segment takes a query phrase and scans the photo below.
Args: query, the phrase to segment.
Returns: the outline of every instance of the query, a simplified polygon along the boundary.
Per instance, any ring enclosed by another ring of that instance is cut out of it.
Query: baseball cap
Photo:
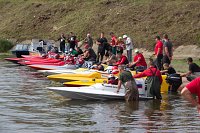
[[[135,53],[138,53],[139,51],[139,49],[135,49]]]
[[[123,39],[124,39],[128,37],[127,35],[123,35]]]

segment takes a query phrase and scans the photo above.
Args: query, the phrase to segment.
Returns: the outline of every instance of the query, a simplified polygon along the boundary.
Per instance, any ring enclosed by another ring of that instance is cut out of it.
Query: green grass
[[[14,46],[12,42],[9,41],[4,39],[0,39],[0,53],[4,52],[8,52],[8,50],[9,50]]]
[[[104,31],[106,33],[106,37],[109,38],[108,34],[112,31],[115,32],[118,37],[125,33],[129,35],[134,41],[137,47],[143,47],[151,49],[154,44],[154,36],[158,34],[161,35],[167,33],[175,46],[184,45],[192,45],[190,44],[200,45],[199,40],[200,31],[198,27],[200,27],[199,22],[199,17],[200,1],[196,0],[167,0],[163,1],[159,0],[5,0],[0,0],[0,38],[13,38],[21,40],[36,38],[51,39],[57,40],[59,34],[63,32],[67,34],[72,31],[79,37],[79,39],[85,38],[87,32],[91,32],[94,39],[98,37],[100,32]]]

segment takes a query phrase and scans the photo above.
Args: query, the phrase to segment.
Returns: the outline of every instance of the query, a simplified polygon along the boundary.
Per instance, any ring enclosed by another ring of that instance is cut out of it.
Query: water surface
[[[70,101],[46,89],[47,86],[52,86],[53,84],[48,80],[43,75],[24,66],[19,66],[4,62],[0,62],[0,133],[64,133],[73,131],[76,132],[82,132],[86,131],[93,132],[104,132],[108,133],[113,132],[200,132],[200,117],[197,113],[196,108],[189,106],[188,102],[184,101],[178,93],[178,95],[168,94],[163,94],[163,99],[161,102],[156,100],[135,102],[127,103],[123,101]]]

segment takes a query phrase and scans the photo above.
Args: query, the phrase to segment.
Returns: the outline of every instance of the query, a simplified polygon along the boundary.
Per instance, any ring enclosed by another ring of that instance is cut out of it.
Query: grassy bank
[[[199,29],[200,25],[199,21],[200,15],[200,0],[167,0],[163,1],[159,0],[55,0],[5,0],[0,0],[0,37],[5,38],[15,38],[19,40],[22,40],[35,38],[52,39],[56,40],[61,32],[68,33],[72,31],[76,33],[79,39],[85,38],[87,32],[91,32],[95,39],[101,31],[105,31],[107,38],[109,32],[114,31],[118,37],[124,33],[128,34],[134,41],[137,47],[144,47],[152,50],[154,43],[154,36],[158,34],[162,35],[164,33],[168,33],[175,46],[182,45],[200,45],[200,31]]]

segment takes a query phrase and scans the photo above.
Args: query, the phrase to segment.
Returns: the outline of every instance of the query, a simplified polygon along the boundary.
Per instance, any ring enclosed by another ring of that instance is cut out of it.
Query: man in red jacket
[[[119,59],[116,63],[116,65],[125,65],[129,63],[127,57],[124,55],[119,51],[117,53],[117,58]]]
[[[156,36],[155,40],[156,38],[156,43],[154,51],[155,53],[156,61],[156,65],[160,71],[162,67],[163,50],[163,44],[161,40],[160,36]]]
[[[135,69],[136,66],[136,70],[139,69],[143,70],[142,71],[146,69],[147,67],[147,65],[144,57],[142,53],[141,54],[137,48],[135,51],[136,55],[134,57],[134,62],[130,63],[129,66],[131,68]]]
[[[160,90],[162,82],[162,77],[160,72],[161,71],[157,69],[154,64],[152,59],[150,59],[149,62],[149,68],[146,70],[133,76],[135,78],[148,77],[146,78],[147,88],[147,96],[152,97],[156,97],[156,99],[162,99]]]
[[[116,48],[117,42],[117,38],[114,34],[113,32],[110,33],[111,39],[110,45],[112,48],[112,52],[115,56],[116,54]]]

